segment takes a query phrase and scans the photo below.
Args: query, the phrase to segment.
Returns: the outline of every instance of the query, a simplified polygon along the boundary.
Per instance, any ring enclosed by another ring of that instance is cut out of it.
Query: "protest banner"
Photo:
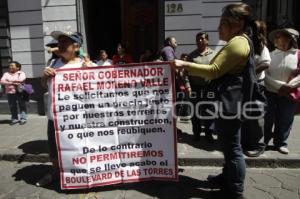
[[[154,180],[178,181],[177,167],[176,124],[173,115],[174,89],[172,70],[168,63],[157,63],[137,64],[117,66],[106,66],[75,69],[58,69],[53,82],[53,109],[60,169],[61,189],[69,189],[88,188],[112,184]]]

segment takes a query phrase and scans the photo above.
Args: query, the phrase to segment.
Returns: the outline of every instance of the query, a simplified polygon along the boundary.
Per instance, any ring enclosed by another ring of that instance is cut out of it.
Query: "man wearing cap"
[[[51,52],[51,56],[47,62],[47,66],[49,66],[53,60],[54,60],[60,57],[59,56],[58,41],[55,39],[53,39],[45,45],[47,47],[47,51],[50,55]]]
[[[268,99],[268,105],[266,109],[265,122],[265,143],[268,144],[272,137],[272,132],[273,126],[275,126],[274,131],[273,142],[275,147],[280,153],[287,154],[289,153],[287,141],[290,133],[294,118],[294,114],[296,107],[296,103],[289,98],[289,94],[296,88],[300,86],[300,77],[299,73],[292,77],[296,70],[297,72],[298,54],[298,49],[297,40],[299,37],[299,32],[291,28],[286,28],[282,29],[273,30],[269,35],[269,39],[274,45],[276,49],[271,52],[271,61],[270,66],[266,72],[265,82],[267,101]]]
[[[52,53],[53,52],[58,51],[58,41],[55,39],[53,39],[45,45],[47,48],[48,53]]]
[[[78,33],[74,32],[67,32],[55,31],[51,33],[52,37],[58,41],[58,48],[59,58],[54,61],[48,66],[44,70],[44,77],[47,81],[48,89],[48,106],[47,104],[48,112],[48,126],[47,133],[48,137],[49,153],[49,159],[51,160],[53,167],[51,172],[47,174],[41,179],[36,183],[36,186],[45,186],[49,185],[54,181],[59,179],[58,153],[55,138],[55,132],[53,120],[52,103],[52,79],[56,73],[56,69],[61,68],[79,68],[83,66],[83,61],[79,57],[79,50],[82,43],[82,38]]]

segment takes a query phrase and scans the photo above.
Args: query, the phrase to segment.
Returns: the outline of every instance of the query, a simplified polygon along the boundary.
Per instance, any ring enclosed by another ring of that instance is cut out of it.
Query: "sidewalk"
[[[47,118],[44,116],[40,116],[32,114],[28,119],[28,123],[24,125],[18,125],[10,126],[9,123],[10,115],[0,115],[0,160],[20,161],[39,162],[48,162],[47,149],[47,137],[46,132]],[[177,126],[183,132],[178,134],[178,151],[179,165],[184,166],[222,166],[223,160],[223,155],[218,149],[218,144],[210,145],[206,143],[205,139],[202,139],[198,142],[193,141],[192,137],[191,124],[189,123],[178,123]],[[298,115],[295,119],[293,129],[289,139],[289,148],[290,152],[287,156],[279,153],[280,152],[268,150],[264,154],[257,158],[246,158],[248,167],[277,167],[300,168],[300,133],[298,132],[300,128],[300,118]]]

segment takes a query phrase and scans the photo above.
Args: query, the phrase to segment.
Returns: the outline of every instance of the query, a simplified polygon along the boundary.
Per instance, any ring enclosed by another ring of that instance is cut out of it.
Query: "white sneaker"
[[[189,123],[190,119],[190,117],[186,116],[180,116],[182,117],[178,117],[178,122],[185,123]]]
[[[288,154],[289,152],[288,148],[284,146],[280,147],[279,147],[278,151],[283,154]]]

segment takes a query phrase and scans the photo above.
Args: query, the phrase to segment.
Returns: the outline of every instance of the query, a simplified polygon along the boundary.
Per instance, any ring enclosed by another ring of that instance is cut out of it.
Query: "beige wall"
[[[9,62],[11,58],[10,39],[10,34],[8,24],[8,20],[7,5],[6,0],[0,0],[0,42],[0,66],[1,66],[0,70],[3,69],[5,70],[1,72],[3,72],[7,69],[4,69],[7,67]]]
[[[26,74],[29,78],[41,76],[42,69],[45,63],[44,56],[43,38],[42,19],[42,15],[41,4],[40,0],[8,0],[8,9],[10,29],[11,36],[11,40],[12,60],[19,61],[22,65],[22,69]]]
[[[10,29],[11,41],[12,58],[22,64],[24,70],[29,78],[40,77],[46,62],[50,56],[45,50],[45,44],[51,41],[50,32],[54,30],[60,30],[65,31],[69,30],[73,31],[77,31],[76,10],[76,4],[75,0],[8,0],[8,9]]]
[[[178,57],[183,53],[188,53],[196,48],[195,41],[195,37],[198,32],[203,31],[208,32],[210,39],[210,44],[213,49],[219,49],[223,44],[223,42],[219,40],[217,29],[222,11],[222,8],[227,4],[235,2],[234,0],[186,0],[184,1],[165,1],[165,37],[171,36],[175,36],[179,45],[176,51]],[[177,9],[173,14],[172,10],[172,4],[175,4]],[[178,8],[181,3],[183,9]],[[240,2],[240,0],[236,0],[236,2]]]
[[[55,30],[68,31],[77,31],[77,24],[76,5],[76,1],[74,0],[41,0],[42,2],[43,25],[44,35],[44,43],[43,45],[47,44],[52,39],[50,35],[51,32]],[[45,60],[49,59],[51,55],[46,52],[45,53]]]

